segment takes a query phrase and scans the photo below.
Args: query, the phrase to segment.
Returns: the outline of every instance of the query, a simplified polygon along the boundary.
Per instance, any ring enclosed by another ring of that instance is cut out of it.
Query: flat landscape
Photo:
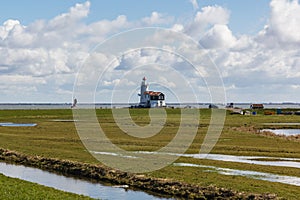
[[[286,199],[297,199],[300,195],[299,185],[280,182],[283,178],[291,177],[300,179],[300,148],[299,137],[291,137],[277,136],[273,134],[259,132],[260,129],[285,128],[299,129],[300,127],[297,123],[300,119],[299,115],[264,115],[265,110],[258,110],[256,115],[232,115],[227,110],[225,123],[221,136],[211,152],[212,157],[200,158],[192,155],[198,154],[210,123],[211,109],[199,109],[200,120],[197,134],[192,144],[183,156],[167,167],[145,174],[151,177],[166,178],[202,186],[213,186],[231,189],[235,191],[258,194],[265,193],[271,193]],[[100,163],[84,147],[77,133],[71,109],[50,110],[0,110],[0,123],[10,122],[15,123],[36,123],[38,126],[28,127],[0,127],[0,148],[16,151],[31,156],[37,156],[75,161],[93,164]],[[167,119],[163,129],[156,135],[146,139],[136,138],[128,135],[121,130],[114,121],[111,109],[97,109],[96,112],[99,123],[109,139],[117,146],[128,151],[155,151],[163,147],[170,142],[175,135],[180,124],[181,109],[166,108]],[[149,109],[130,109],[131,118],[139,125],[144,126],[150,122]],[[15,179],[8,179],[0,176],[4,180],[11,185],[10,189],[11,193],[19,190],[19,184],[14,183]],[[278,160],[293,163],[290,165],[277,165]],[[44,189],[35,186],[34,190],[38,192],[33,194],[38,194]],[[235,160],[224,159],[231,155]],[[1,195],[7,189],[1,187]],[[20,194],[21,199],[26,194]],[[255,164],[249,161],[258,161]],[[262,174],[253,174],[253,172],[260,173]]]

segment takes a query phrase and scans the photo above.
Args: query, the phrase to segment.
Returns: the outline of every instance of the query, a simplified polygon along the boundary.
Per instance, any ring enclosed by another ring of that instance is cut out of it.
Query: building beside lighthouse
[[[164,107],[166,106],[165,101],[165,95],[161,92],[149,91],[148,89],[149,85],[146,83],[146,79],[145,76],[142,80],[140,94],[139,93],[140,98],[139,107],[151,108],[160,107]]]

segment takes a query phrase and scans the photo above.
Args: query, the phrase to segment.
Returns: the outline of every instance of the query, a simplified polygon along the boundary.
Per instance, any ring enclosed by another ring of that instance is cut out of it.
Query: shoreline
[[[0,103],[0,110],[32,110],[53,109],[72,109],[72,103]],[[97,102],[93,103],[78,103],[77,106],[79,108],[106,109],[121,108],[130,108],[135,105],[137,105],[137,102],[119,103],[100,103]],[[184,102],[180,103],[176,102],[166,102],[166,108],[193,108],[204,109],[208,108],[213,103],[205,102],[200,102],[196,103],[190,102]],[[300,110],[300,103],[263,103],[264,106],[264,110],[272,109],[291,109]],[[251,109],[250,107],[251,103],[247,102],[243,102],[239,103],[235,103],[233,108],[247,109]],[[214,104],[218,107],[223,108],[227,108],[225,104]]]

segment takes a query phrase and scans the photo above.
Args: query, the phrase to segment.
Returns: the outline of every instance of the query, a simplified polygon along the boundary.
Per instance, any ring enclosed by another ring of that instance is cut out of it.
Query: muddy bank
[[[106,166],[89,164],[65,160],[61,160],[52,158],[45,158],[38,156],[30,156],[13,151],[2,149],[0,147],[0,160],[11,163],[34,167],[46,170],[74,176],[81,178],[87,178],[96,181],[104,181],[119,185],[127,185],[132,188],[140,189],[145,191],[159,193],[159,194],[170,195],[173,197],[185,199],[189,198],[190,199],[277,199],[276,195],[272,194],[249,194],[241,192],[238,192],[227,189],[214,187],[215,186],[205,187],[184,183],[167,179],[153,178],[142,175],[134,174],[112,169]]]

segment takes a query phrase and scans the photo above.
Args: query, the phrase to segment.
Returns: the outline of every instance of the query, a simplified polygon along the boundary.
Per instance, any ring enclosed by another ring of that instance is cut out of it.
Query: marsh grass
[[[90,163],[99,163],[96,159],[89,154],[82,144],[76,130],[74,122],[64,122],[52,121],[58,119],[73,119],[72,110],[0,110],[0,122],[31,123],[37,123],[37,127],[0,127],[0,147],[20,152],[31,155],[40,155],[46,157],[65,159]],[[225,124],[221,135],[218,142],[211,153],[223,154],[253,156],[267,156],[289,158],[300,158],[300,143],[296,140],[290,140],[280,137],[257,134],[251,130],[257,130],[263,128],[271,128],[263,123],[299,122],[300,116],[294,115],[263,115],[263,110],[254,116],[231,115],[227,112]],[[214,185],[220,187],[230,188],[235,190],[258,193],[275,193],[288,199],[297,199],[300,195],[299,187],[290,185],[262,181],[244,177],[236,176],[227,176],[209,172],[202,169],[187,167],[179,167],[170,166],[148,174],[155,177],[170,178],[195,184],[204,185]],[[147,151],[154,151],[159,149],[169,143],[177,133],[180,122],[180,109],[166,109],[168,119],[164,127],[159,133],[152,137],[145,139],[133,137],[123,132],[116,124],[114,120],[110,109],[97,109],[96,113],[100,124],[109,139],[116,145],[125,150],[132,151],[142,150]],[[179,158],[178,162],[184,162],[228,168],[244,170],[248,170],[294,176],[299,176],[300,170],[295,168],[264,166],[220,161],[204,160],[200,160],[189,158]],[[198,153],[206,133],[210,120],[211,109],[200,109],[200,121],[197,134],[187,153]],[[136,124],[143,126],[149,124],[150,120],[147,109],[130,109],[130,113],[133,120]],[[282,126],[276,126],[276,128],[282,128]]]

